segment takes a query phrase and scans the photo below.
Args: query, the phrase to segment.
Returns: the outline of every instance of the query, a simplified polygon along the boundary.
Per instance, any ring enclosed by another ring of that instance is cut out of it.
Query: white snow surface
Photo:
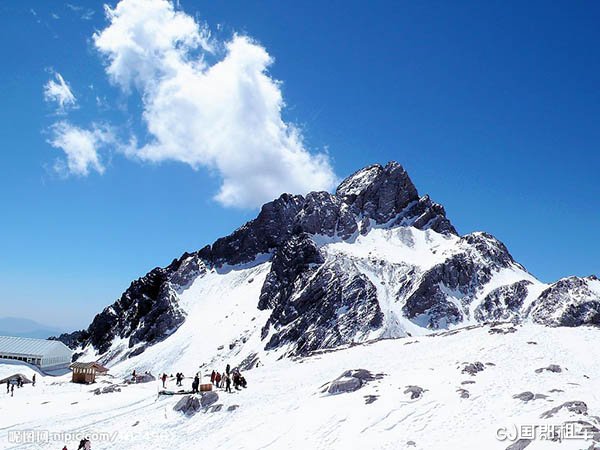
[[[117,381],[131,370],[130,362],[116,365],[110,370],[114,378],[88,386],[69,383],[69,375],[58,378],[38,376],[38,386],[17,389],[13,398],[0,391],[3,399],[0,405],[0,449],[45,449],[76,448],[76,442],[58,441],[20,444],[8,441],[12,432],[27,430],[79,433],[92,436],[105,432],[114,441],[110,442],[93,441],[92,449],[123,449],[128,450],[205,448],[228,449],[506,449],[511,442],[498,440],[495,435],[499,427],[511,427],[515,424],[534,425],[561,424],[570,420],[584,420],[597,425],[596,415],[600,415],[600,348],[597,344],[600,334],[597,328],[553,328],[525,323],[509,334],[492,334],[488,325],[417,337],[383,340],[299,359],[272,360],[257,368],[245,372],[249,388],[229,394],[217,389],[222,409],[217,412],[201,411],[189,418],[172,409],[179,397],[158,396],[159,383],[122,387],[122,392],[94,395],[91,390]],[[324,386],[347,370],[360,368],[386,374],[382,379],[370,382],[355,392],[330,395],[322,392]],[[191,350],[172,347],[154,367],[159,370],[167,367],[191,375],[196,366],[192,358],[185,355]],[[587,449],[592,443],[581,440],[546,441],[534,440],[527,449]],[[568,401],[585,401],[589,410],[586,416],[563,410],[551,418],[541,419],[543,413]],[[482,362],[486,369],[473,376],[461,372],[466,362]],[[549,396],[526,402],[512,397],[525,391]],[[413,399],[405,393],[406,387],[417,385],[425,390],[421,398]],[[535,371],[551,364],[560,365],[562,372]],[[461,398],[458,389],[468,389],[470,398]],[[376,396],[374,403],[366,404],[366,396]],[[234,411],[227,411],[232,405],[239,405]]]

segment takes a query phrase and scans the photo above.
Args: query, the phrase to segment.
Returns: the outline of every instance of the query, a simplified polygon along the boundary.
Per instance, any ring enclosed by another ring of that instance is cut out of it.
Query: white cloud
[[[220,43],[211,38],[207,28],[200,25],[191,17],[177,9],[168,0],[121,0],[115,8],[105,7],[110,25],[93,37],[96,47],[107,59],[106,71],[112,82],[126,92],[136,91],[140,96],[143,108],[143,120],[151,137],[145,145],[128,147],[127,156],[143,161],[158,162],[170,160],[185,163],[195,169],[206,168],[220,176],[223,182],[215,199],[227,206],[256,207],[284,192],[303,193],[313,190],[330,190],[337,179],[325,154],[312,154],[304,147],[301,135],[297,128],[281,119],[284,103],[279,82],[271,78],[267,71],[273,60],[264,48],[248,37],[235,35],[229,42]]]
[[[53,168],[62,175],[69,175],[86,176],[93,170],[101,174],[106,170],[100,159],[99,154],[100,148],[115,141],[114,137],[110,129],[106,127],[93,126],[91,130],[82,129],[65,121],[61,121],[51,127],[52,138],[47,142],[54,147],[63,151],[65,155],[66,159],[59,158]]]
[[[69,85],[63,78],[60,73],[56,72],[55,71],[53,80],[52,77],[44,86],[44,101],[57,103],[58,107],[58,112],[64,112],[66,108],[75,106],[77,102],[75,97],[71,90]]]

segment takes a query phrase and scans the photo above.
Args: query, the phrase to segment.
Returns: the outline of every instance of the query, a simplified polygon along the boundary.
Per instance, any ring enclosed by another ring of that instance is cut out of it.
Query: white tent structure
[[[37,366],[44,371],[68,368],[72,358],[72,352],[66,345],[59,341],[5,336],[0,336],[0,362],[4,359],[20,361]]]

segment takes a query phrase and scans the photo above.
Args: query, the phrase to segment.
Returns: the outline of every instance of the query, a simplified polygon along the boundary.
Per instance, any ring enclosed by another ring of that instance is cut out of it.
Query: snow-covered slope
[[[0,448],[8,449],[47,450],[74,446],[75,442],[56,441],[33,444],[8,442],[12,432],[26,430],[79,433],[94,437],[91,448],[128,450],[208,448],[215,449],[491,449],[592,449],[600,439],[596,430],[600,427],[600,364],[599,329],[590,327],[553,328],[532,324],[517,325],[504,324],[492,326],[476,326],[422,336],[378,341],[304,357],[266,361],[262,366],[245,372],[249,388],[229,394],[217,389],[218,400],[190,417],[173,410],[180,397],[157,396],[158,384],[122,386],[120,392],[95,395],[90,390],[111,385],[101,381],[96,387],[68,384],[67,379],[41,378],[36,388],[26,387],[0,403]],[[182,371],[188,376],[197,370],[197,359],[207,361],[218,341],[234,335],[228,322],[218,322],[203,344],[201,340],[177,353],[173,345],[166,351],[152,353],[163,344],[158,344],[137,357],[122,362],[111,368],[115,384],[135,366],[141,371],[148,363],[156,371]],[[238,296],[226,300],[234,305],[254,290],[248,276],[259,282],[269,268],[249,269],[243,275],[223,274],[236,284]],[[588,427],[587,439],[541,440],[547,430],[569,430],[567,423]],[[535,426],[535,441],[498,440],[503,430],[526,439],[527,426]],[[350,377],[342,377],[331,389],[331,382],[352,369],[364,369],[361,382],[349,383]],[[201,289],[209,295],[215,294],[214,274],[190,289]],[[230,318],[238,324],[247,323],[242,317],[256,312],[242,307],[238,317]],[[208,364],[202,371],[204,375],[213,367]],[[212,314],[201,307],[194,312]],[[113,438],[113,442],[102,442],[99,438]],[[189,377],[183,384],[189,389]]]

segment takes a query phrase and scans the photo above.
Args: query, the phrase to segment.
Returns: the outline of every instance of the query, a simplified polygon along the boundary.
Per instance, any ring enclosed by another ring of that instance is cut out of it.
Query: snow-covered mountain
[[[165,268],[157,268],[132,283],[119,300],[97,315],[88,329],[58,337],[78,352],[112,365],[139,355],[135,362],[152,361],[162,353],[166,359],[209,361],[235,358],[245,367],[253,367],[274,355],[302,356],[311,352],[380,339],[428,334],[436,330],[493,321],[530,321],[550,326],[575,326],[600,323],[600,281],[595,277],[568,277],[550,285],[540,282],[512,257],[504,244],[483,231],[460,236],[445,214],[445,209],[425,195],[420,196],[404,168],[392,161],[385,166],[373,165],[354,173],[341,183],[334,194],[316,191],[305,196],[285,194],[263,206],[257,217],[231,234],[196,252],[185,254]]]

